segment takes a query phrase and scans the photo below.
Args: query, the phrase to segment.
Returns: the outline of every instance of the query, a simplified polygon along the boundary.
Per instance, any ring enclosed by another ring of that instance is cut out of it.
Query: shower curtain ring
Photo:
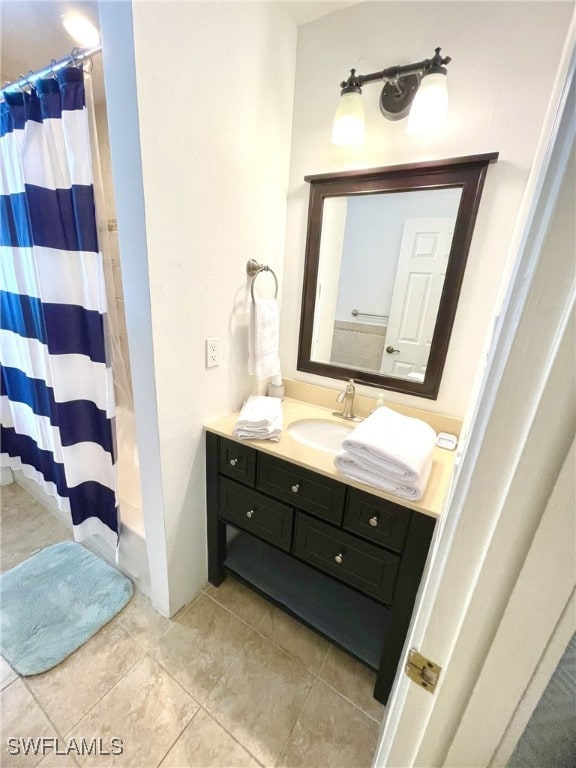
[[[20,73],[16,82],[17,82],[17,86],[21,93],[25,94],[27,93],[26,89],[25,91],[26,85],[22,85],[22,81],[26,81],[24,82],[29,85],[29,82],[27,76],[22,73]]]

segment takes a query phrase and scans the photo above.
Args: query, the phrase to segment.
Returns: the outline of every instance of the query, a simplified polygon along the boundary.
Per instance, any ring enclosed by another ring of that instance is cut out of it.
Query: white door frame
[[[573,350],[568,339],[571,329],[569,318],[574,305],[573,264],[542,264],[551,255],[543,248],[574,142],[574,22],[573,18],[518,224],[512,252],[517,253],[515,271],[496,328],[470,431],[445,514],[436,533],[404,651],[413,646],[444,668],[434,696],[411,683],[399,667],[374,765],[387,767],[442,766],[486,657],[573,434],[573,411],[568,372],[573,368]],[[539,295],[548,296],[548,306],[538,306]]]

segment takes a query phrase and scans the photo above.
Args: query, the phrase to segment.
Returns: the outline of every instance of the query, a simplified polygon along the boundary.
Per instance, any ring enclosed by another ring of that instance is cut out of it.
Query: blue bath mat
[[[57,665],[83,644],[122,609],[131,597],[133,590],[132,582],[110,565],[79,544],[67,541],[46,548],[0,576],[0,653],[20,675],[32,675],[41,673]]]

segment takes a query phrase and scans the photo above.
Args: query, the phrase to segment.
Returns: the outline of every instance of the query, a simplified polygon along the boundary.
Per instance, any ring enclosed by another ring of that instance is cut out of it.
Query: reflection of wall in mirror
[[[319,253],[319,264],[316,295],[316,307],[312,345],[312,358],[319,360],[330,360],[333,333],[336,311],[336,304],[343,248],[345,228],[347,217],[347,197],[330,198],[323,212],[323,225],[321,235]]]
[[[349,197],[335,319],[349,322],[376,323],[384,324],[385,321],[361,316],[355,318],[350,314],[354,307],[365,313],[389,316],[392,299],[392,295],[405,220],[409,218],[455,216],[461,194],[461,188],[414,191]],[[332,199],[326,202],[332,204]]]

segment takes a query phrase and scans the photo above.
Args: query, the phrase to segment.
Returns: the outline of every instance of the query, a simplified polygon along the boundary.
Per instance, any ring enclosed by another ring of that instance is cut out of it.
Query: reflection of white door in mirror
[[[435,218],[410,218],[405,221],[391,304],[385,348],[380,372],[385,375],[411,378],[418,381],[424,380],[436,319],[449,257],[455,222],[455,217],[439,217]]]

